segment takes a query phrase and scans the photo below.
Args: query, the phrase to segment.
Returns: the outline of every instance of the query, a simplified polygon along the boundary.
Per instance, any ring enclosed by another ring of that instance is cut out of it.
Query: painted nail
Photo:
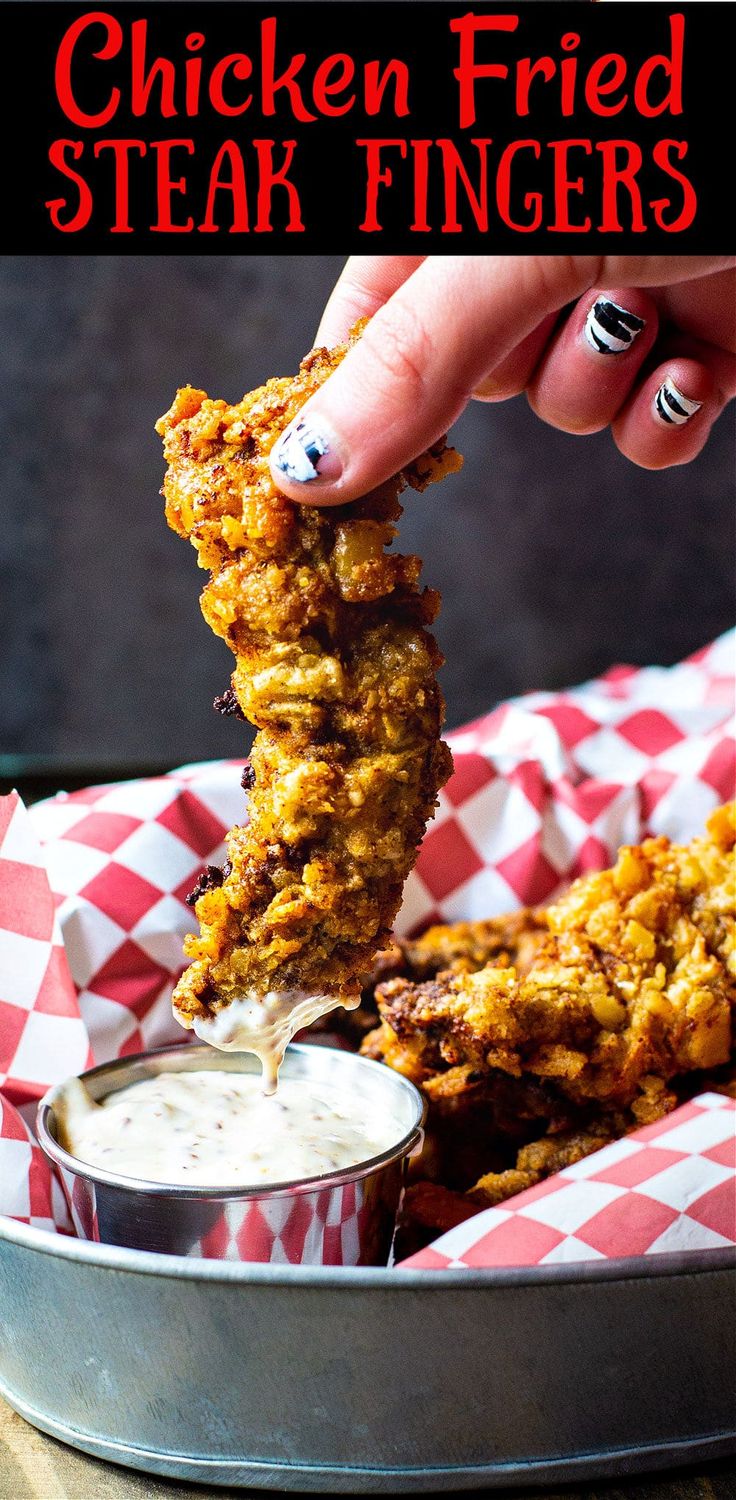
[[[291,423],[280,436],[272,449],[271,460],[274,467],[287,478],[298,483],[306,483],[318,480],[333,481],[339,477],[343,466],[334,448],[334,440],[328,435],[315,416],[308,415]]]
[[[618,355],[629,349],[645,326],[645,320],[610,300],[605,298],[598,298],[589,311],[585,322],[585,335],[590,346],[598,352],[607,355]]]
[[[683,426],[701,408],[703,403],[690,399],[683,394],[671,377],[666,377],[656,394],[653,403],[653,411],[655,416],[664,423],[671,425]]]

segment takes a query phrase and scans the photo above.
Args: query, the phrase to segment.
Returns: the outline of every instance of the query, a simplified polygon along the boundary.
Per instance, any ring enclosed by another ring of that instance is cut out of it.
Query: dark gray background
[[[201,580],[192,550],[167,530],[159,496],[163,459],[152,425],[185,380],[232,400],[270,375],[291,372],[311,343],[321,308],[341,265],[340,257],[13,257],[0,260],[1,466],[0,752],[94,767],[158,764],[241,753],[247,743],[243,726],[213,714],[210,701],[229,681],[231,658],[198,614]],[[445,601],[437,632],[448,659],[443,678],[451,727],[521,690],[574,683],[618,660],[671,663],[731,624],[733,608],[733,447],[730,417],[722,418],[703,455],[691,466],[653,474],[634,468],[617,453],[607,433],[580,440],[543,426],[520,398],[498,406],[473,405],[453,434],[466,459],[462,474],[407,501],[401,546],[425,557],[425,579],[441,589]]]

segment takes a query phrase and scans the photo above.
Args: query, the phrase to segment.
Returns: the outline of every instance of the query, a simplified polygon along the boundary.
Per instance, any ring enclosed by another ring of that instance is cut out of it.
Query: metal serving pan
[[[421,1492],[543,1483],[634,1472],[736,1452],[736,1353],[732,1314],[736,1289],[736,1252],[725,1250],[525,1269],[442,1272],[236,1264],[163,1255],[76,1241],[2,1219],[0,1223],[0,1393],[35,1426],[96,1456],[146,1471],[219,1485],[337,1493]]]

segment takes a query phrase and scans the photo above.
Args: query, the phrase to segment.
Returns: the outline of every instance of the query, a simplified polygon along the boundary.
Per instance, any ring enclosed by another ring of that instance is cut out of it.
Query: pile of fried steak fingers
[[[734,1092],[733,1059],[736,1000],[736,950],[735,805],[718,808],[709,818],[706,834],[681,847],[660,836],[620,850],[614,869],[583,875],[547,912],[529,910],[480,922],[433,928],[417,941],[399,943],[381,955],[361,1014],[367,1015],[374,999],[380,1024],[363,1038],[362,1051],[405,1074],[424,1091],[429,1101],[427,1146],[407,1195],[408,1249],[484,1207],[499,1203],[635,1128],[659,1119],[692,1094],[708,1087]]]

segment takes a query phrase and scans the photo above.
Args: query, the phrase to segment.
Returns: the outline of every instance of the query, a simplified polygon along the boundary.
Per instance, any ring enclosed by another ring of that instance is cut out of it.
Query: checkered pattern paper
[[[57,798],[31,809],[30,817],[44,847],[44,853],[81,1013],[98,1063],[185,1039],[171,1012],[171,991],[183,965],[182,940],[196,923],[185,900],[205,864],[223,861],[226,828],[247,816],[240,783],[243,762],[185,767],[170,776],[90,789]]]
[[[40,1228],[65,1233],[73,1232],[67,1211],[63,1192],[44,1155],[18,1111],[0,1093],[0,1213],[24,1223]]]
[[[21,1105],[42,1097],[49,1085],[83,1069],[93,1062],[86,1026],[81,1016],[76,990],[71,978],[42,851],[18,794],[0,799],[0,1084],[7,1100]]]
[[[402,932],[434,922],[478,919],[549,901],[581,873],[610,866],[621,844],[637,842],[651,832],[685,842],[701,831],[711,810],[734,795],[736,776],[736,724],[734,720],[734,671],[736,667],[736,633],[731,632],[674,669],[613,667],[604,677],[563,693],[533,693],[500,707],[450,737],[456,772],[440,795],[439,810],[424,840],[415,871],[408,881],[399,925]]]
[[[548,900],[581,873],[610,865],[620,843],[635,842],[652,831],[683,841],[700,831],[713,808],[734,795],[736,752],[733,693],[736,634],[730,633],[672,669],[615,667],[601,678],[565,692],[526,694],[449,736],[456,764],[407,885],[397,928],[404,935],[433,922],[479,918]],[[62,794],[25,812],[16,796],[0,800],[0,1088],[26,1112],[50,1084],[90,1064],[187,1039],[171,1015],[170,994],[182,967],[182,938],[195,924],[185,899],[205,864],[222,861],[226,828],[248,816],[240,782],[242,763],[219,762],[187,766],[166,776]]]
[[[500,1206],[477,1213],[401,1264],[405,1267],[443,1269],[538,1265],[679,1251],[725,1248],[736,1244],[736,1101],[716,1093],[706,1093],[654,1124],[615,1142]]]

